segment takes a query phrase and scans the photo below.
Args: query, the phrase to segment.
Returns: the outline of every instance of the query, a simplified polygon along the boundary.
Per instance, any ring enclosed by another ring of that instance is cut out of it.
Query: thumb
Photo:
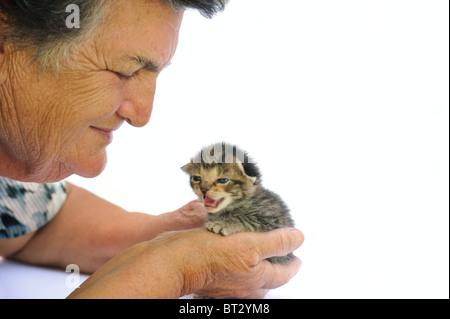
[[[207,220],[207,214],[203,204],[201,201],[195,200],[185,205],[174,212],[177,216],[178,223],[179,223],[183,226],[182,229],[186,229],[193,228],[202,227]]]
[[[294,251],[300,247],[303,243],[304,239],[304,235],[300,230],[293,228],[282,228],[264,233],[258,233],[262,235],[260,239],[260,243],[258,246],[260,251],[261,259],[265,259],[271,257],[280,256],[284,256]]]

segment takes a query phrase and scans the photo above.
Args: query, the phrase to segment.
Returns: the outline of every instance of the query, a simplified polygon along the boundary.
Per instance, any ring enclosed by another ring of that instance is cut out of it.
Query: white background
[[[116,133],[114,142],[108,149],[109,165],[100,177],[90,180],[74,177],[70,180],[129,210],[157,214],[176,209],[194,198],[186,177],[179,168],[204,145],[224,140],[240,145],[259,163],[266,187],[280,194],[289,205],[298,226],[306,236],[305,244],[296,253],[303,261],[302,269],[293,281],[278,291],[278,296],[294,298],[449,298],[449,94],[449,2],[445,0],[335,0],[307,1],[232,0],[226,12],[209,21],[194,12],[186,13],[178,50],[172,65],[160,76],[151,123],[143,129],[124,127]]]

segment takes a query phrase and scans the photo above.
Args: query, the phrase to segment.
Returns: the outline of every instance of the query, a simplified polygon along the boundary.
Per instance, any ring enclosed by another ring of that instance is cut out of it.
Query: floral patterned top
[[[52,183],[45,184],[18,182],[4,177],[0,177],[0,239],[13,238],[25,235],[38,229],[48,223],[58,212],[65,201],[66,197],[66,187],[65,182]]]

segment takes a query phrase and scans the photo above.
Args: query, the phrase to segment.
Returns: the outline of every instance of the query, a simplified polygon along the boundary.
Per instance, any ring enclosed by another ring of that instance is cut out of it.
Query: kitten
[[[261,175],[257,166],[252,161],[245,152],[234,145],[220,143],[205,148],[185,166],[181,169],[190,175],[190,184],[195,193],[203,202],[208,214],[208,221],[205,225],[209,231],[226,236],[234,233],[247,231],[258,232],[264,232],[283,227],[295,227],[286,205],[278,195],[264,188],[261,184]],[[289,263],[294,257],[291,253],[285,256],[267,258],[271,263]]]

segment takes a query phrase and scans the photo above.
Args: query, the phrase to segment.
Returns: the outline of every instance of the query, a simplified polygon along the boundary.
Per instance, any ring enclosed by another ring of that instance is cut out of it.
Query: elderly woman
[[[74,174],[86,177],[99,176],[106,164],[106,146],[112,142],[113,134],[124,122],[137,127],[144,126],[150,119],[157,77],[171,60],[175,52],[184,10],[192,7],[209,17],[223,9],[225,0],[56,0],[52,1],[2,0],[0,4],[0,256],[32,264],[65,267],[69,264],[77,264],[83,272],[94,273],[69,298],[177,298],[186,294],[195,293],[218,297],[263,297],[268,290],[286,283],[298,270],[300,263],[298,259],[288,265],[271,264],[264,259],[270,256],[282,256],[298,248],[304,239],[302,233],[295,229],[282,229],[265,233],[243,233],[222,237],[202,229],[206,214],[201,203],[194,201],[175,211],[156,216],[128,212],[62,179]],[[79,10],[80,23],[77,27],[75,8]]]

